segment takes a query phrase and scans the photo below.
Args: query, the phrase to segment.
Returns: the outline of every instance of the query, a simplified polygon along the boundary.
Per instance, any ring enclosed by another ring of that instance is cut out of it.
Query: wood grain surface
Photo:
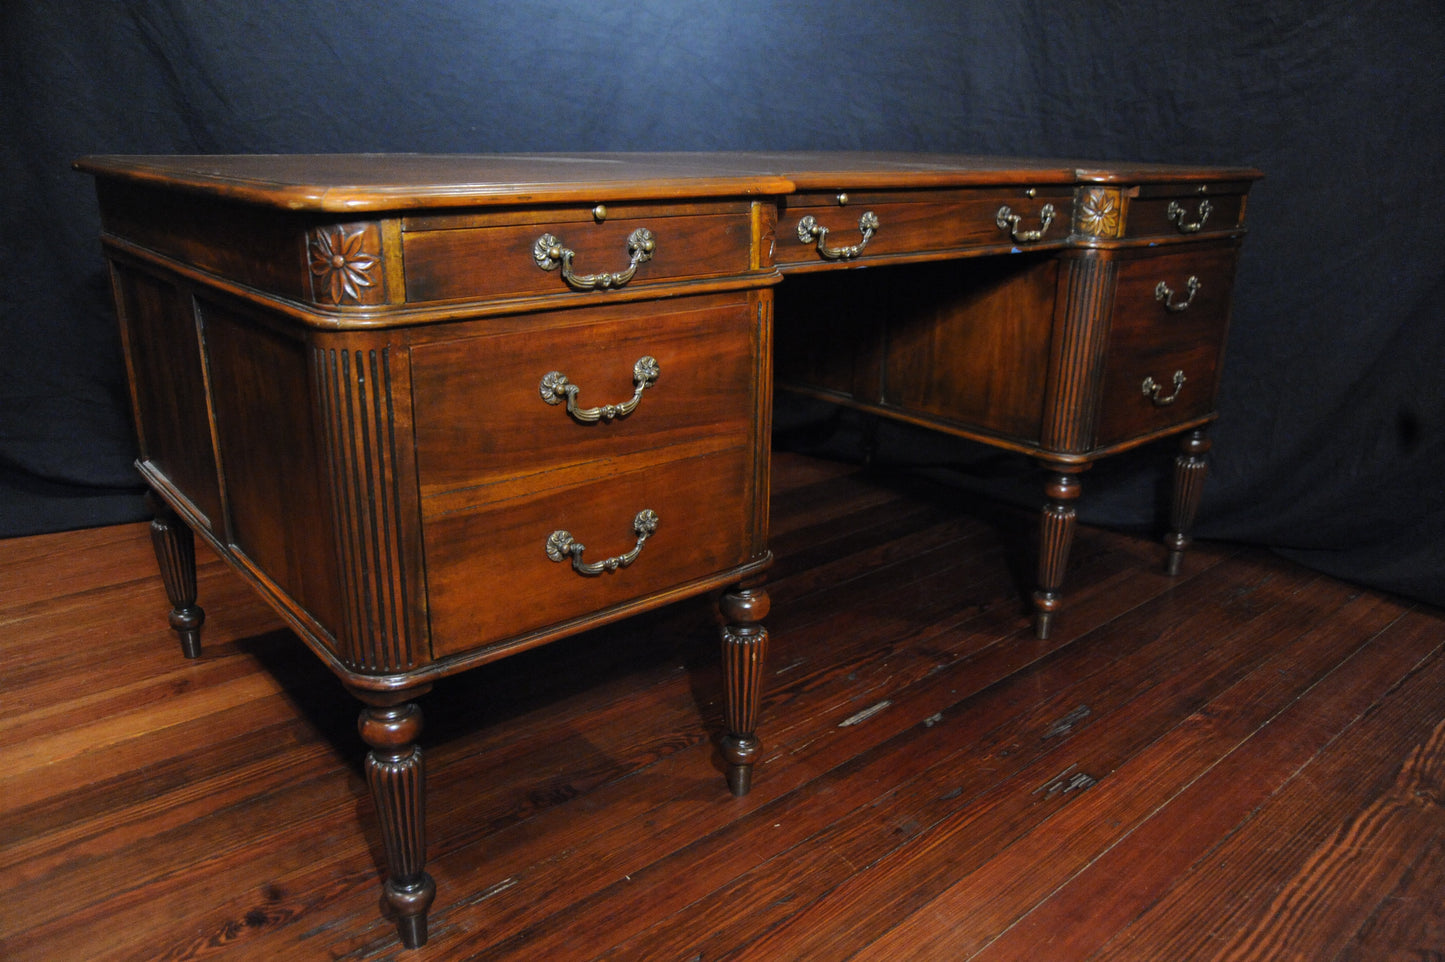
[[[720,779],[720,660],[705,598],[677,604],[443,681],[425,698],[431,870],[441,890],[425,948],[403,951],[377,892],[385,858],[362,768],[354,700],[231,570],[201,548],[198,592],[208,614],[203,658],[187,662],[176,649],[144,524],[0,541],[0,732],[8,749],[0,775],[0,956],[8,960],[350,959],[631,960],[1423,960],[1445,953],[1445,655],[1445,613],[1313,574],[1257,550],[1201,542],[1171,580],[1156,542],[1083,527],[1075,542],[1069,615],[1046,641],[1034,639],[1027,614],[1029,515],[993,506],[938,483],[780,453],[773,477],[772,637],[759,732],[764,746],[750,796],[733,799]]]

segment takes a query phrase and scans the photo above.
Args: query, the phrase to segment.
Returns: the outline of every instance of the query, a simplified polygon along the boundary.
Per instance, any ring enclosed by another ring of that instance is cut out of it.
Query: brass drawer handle
[[[542,398],[548,405],[557,405],[565,400],[567,413],[579,423],[593,423],[599,421],[609,421],[630,414],[638,405],[646,388],[652,385],[660,375],[660,366],[654,357],[646,354],[635,362],[633,370],[634,393],[630,399],[619,404],[610,404],[589,408],[578,408],[576,401],[580,388],[569,381],[565,374],[555,370],[547,373],[540,382],[539,391]]]
[[[1201,287],[1198,277],[1191,275],[1186,282],[1187,297],[1182,301],[1177,302],[1173,300],[1175,292],[1163,280],[1156,285],[1155,292],[1156,300],[1162,303],[1166,310],[1175,313],[1184,312],[1191,304]]]
[[[551,533],[546,542],[546,554],[554,562],[561,562],[570,558],[574,571],[585,576],[595,576],[631,565],[638,557],[646,541],[657,529],[659,522],[657,512],[645,508],[634,516],[632,528],[637,537],[636,545],[629,551],[621,555],[607,558],[599,562],[585,563],[581,559],[586,546],[576,541],[570,532],[560,529]]]
[[[1195,233],[1202,229],[1212,209],[1212,203],[1207,199],[1199,201],[1197,221],[1191,222],[1185,221],[1186,213],[1184,207],[1176,201],[1170,201],[1167,210],[1167,219],[1182,233]]]
[[[1176,370],[1172,376],[1173,393],[1165,397],[1159,396],[1163,387],[1151,377],[1146,377],[1142,383],[1142,393],[1149,398],[1156,407],[1163,407],[1173,404],[1178,398],[1183,385],[1187,381],[1183,370]]]
[[[580,275],[573,273],[572,264],[575,252],[564,246],[558,238],[546,232],[535,241],[533,252],[534,260],[541,269],[548,271],[560,268],[562,276],[568,285],[577,290],[584,290],[620,288],[631,280],[639,264],[649,261],[655,253],[656,243],[653,233],[648,228],[638,228],[628,236],[629,266],[621,272]]]
[[[1021,243],[1035,242],[1043,238],[1051,224],[1056,212],[1052,203],[1044,205],[1040,212],[1041,224],[1038,230],[1021,231],[1018,229],[1022,216],[1012,212],[1010,207],[1006,205],[1000,208],[996,217],[998,227],[1009,232],[1014,241]]]
[[[808,214],[799,220],[796,232],[800,241],[805,244],[816,241],[816,248],[819,255],[828,260],[845,260],[858,257],[881,225],[875,213],[870,210],[863,213],[858,221],[858,228],[862,236],[860,242],[851,246],[831,248],[825,243],[830,229],[819,224],[814,216]]]

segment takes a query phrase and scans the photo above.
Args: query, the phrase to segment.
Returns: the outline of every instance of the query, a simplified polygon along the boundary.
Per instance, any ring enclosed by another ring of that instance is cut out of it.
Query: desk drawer
[[[1097,440],[1101,446],[1146,434],[1210,414],[1214,409],[1219,369],[1228,322],[1236,256],[1235,247],[1186,248],[1177,253],[1125,257],[1121,263],[1109,337]]]
[[[751,206],[744,201],[724,204],[630,205],[609,210],[602,206],[545,212],[463,214],[407,218],[402,237],[408,303],[477,298],[499,298],[575,293],[699,277],[746,274],[754,262]]]
[[[1052,187],[1047,189],[1001,188],[923,192],[887,192],[802,194],[788,198],[778,223],[775,258],[780,267],[808,268],[960,250],[1006,250],[1056,246],[1068,241],[1073,189]],[[828,254],[819,251],[818,230],[827,230],[822,243]],[[1045,207],[1054,209],[1045,229]],[[799,235],[800,222],[812,228]],[[873,228],[865,243],[864,234]]]
[[[584,617],[705,578],[748,561],[750,531],[738,520],[752,515],[748,500],[754,459],[750,446],[731,446],[658,463],[634,463],[626,470],[599,461],[594,477],[578,482],[424,520],[433,649],[437,657],[457,654]],[[594,574],[578,573],[565,553],[556,561],[556,532],[567,532],[585,547],[579,563],[590,566],[637,551],[630,564]],[[655,513],[656,527],[639,547],[638,515],[646,510]]]
[[[422,498],[441,499],[450,509],[493,498],[488,488],[513,479],[604,460],[616,462],[667,447],[751,437],[757,402],[761,330],[755,299],[740,293],[553,312],[517,319],[506,333],[431,341],[414,345],[411,353],[417,459]],[[558,374],[576,389],[573,414],[559,393]],[[609,418],[603,410],[609,404],[619,409]],[[544,398],[543,379],[554,385]]]
[[[1125,236],[1129,238],[1154,237],[1177,238],[1236,232],[1244,226],[1246,193],[1250,183],[1206,185],[1202,188],[1179,185],[1144,186],[1129,202]]]

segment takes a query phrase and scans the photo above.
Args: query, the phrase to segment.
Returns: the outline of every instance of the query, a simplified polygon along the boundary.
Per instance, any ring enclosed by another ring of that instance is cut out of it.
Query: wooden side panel
[[[251,561],[293,601],[334,634],[338,625],[335,565],[330,543],[328,512],[323,494],[324,462],[313,426],[305,344],[275,332],[244,313],[214,302],[201,303],[213,391],[227,402],[216,406],[217,435],[228,500],[225,541]]]
[[[755,374],[753,380],[752,402],[754,415],[750,445],[754,453],[753,474],[748,496],[752,507],[752,540],[750,556],[760,557],[768,553],[771,499],[771,451],[774,374],[773,370],[774,304],[774,289],[765,289],[753,293],[753,308],[757,321],[753,334]]]
[[[202,270],[291,298],[306,299],[311,293],[306,229],[309,221],[273,211],[141,186],[122,184],[103,179],[96,184],[101,203],[103,228],[108,232]]]
[[[878,403],[881,399],[884,328],[879,319],[878,283],[907,268],[894,268],[889,272],[869,271],[859,275],[847,271],[789,276],[775,291],[776,319],[774,337],[776,346],[774,367],[779,384],[807,388],[866,403]]]
[[[820,275],[792,276],[777,292],[778,309],[776,366],[780,383],[815,390],[943,426],[1034,444],[1039,436],[1046,386],[1057,264],[1051,256],[1019,255],[1005,259],[976,259]]]
[[[1023,441],[1038,440],[1045,392],[1051,316],[1058,263],[1050,257],[1018,257],[1001,260],[972,260],[928,267],[906,286],[900,285],[888,309],[888,339],[883,391],[886,406]]]
[[[221,524],[222,506],[206,398],[205,374],[190,290],[129,265],[112,264],[112,278],[128,367],[142,460],[169,479],[193,507],[208,528],[217,529]]]

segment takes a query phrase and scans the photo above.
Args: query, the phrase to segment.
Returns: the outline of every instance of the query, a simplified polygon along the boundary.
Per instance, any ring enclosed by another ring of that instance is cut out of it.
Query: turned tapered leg
[[[728,765],[727,780],[730,789],[735,796],[746,795],[750,789],[752,769],[762,747],[755,734],[760,707],[762,680],[769,634],[760,623],[769,611],[769,597],[761,587],[737,587],[725,593],[719,601],[719,609],[726,622],[721,630],[724,678],[724,710],[727,732],[722,740],[722,751]]]
[[[172,606],[169,616],[170,627],[177,633],[185,658],[197,658],[201,655],[200,630],[204,620],[204,611],[197,604],[196,569],[194,535],[190,528],[164,503],[152,496],[155,515],[150,527],[153,544],[168,599]]]
[[[1212,445],[1203,429],[1190,431],[1181,438],[1180,451],[1175,460],[1170,528],[1164,540],[1168,550],[1167,571],[1171,575],[1178,575],[1185,550],[1192,541],[1191,532],[1199,507],[1207,471],[1206,456]]]
[[[422,752],[417,742],[422,728],[421,710],[411,699],[425,692],[428,686],[400,692],[353,692],[367,704],[361,714],[358,726],[362,737],[370,749],[365,764],[367,778],[380,823],[389,873],[383,888],[388,904],[397,912],[400,937],[407,948],[416,948],[427,942],[427,912],[435,896],[435,883],[424,870],[426,854],[424,766]]]
[[[1046,500],[1041,513],[1038,571],[1038,585],[1033,595],[1036,638],[1047,639],[1055,615],[1061,605],[1060,591],[1066,571],[1076,523],[1075,502],[1081,494],[1081,485],[1076,474],[1088,466],[1070,467],[1062,469],[1051,467],[1045,485]]]

